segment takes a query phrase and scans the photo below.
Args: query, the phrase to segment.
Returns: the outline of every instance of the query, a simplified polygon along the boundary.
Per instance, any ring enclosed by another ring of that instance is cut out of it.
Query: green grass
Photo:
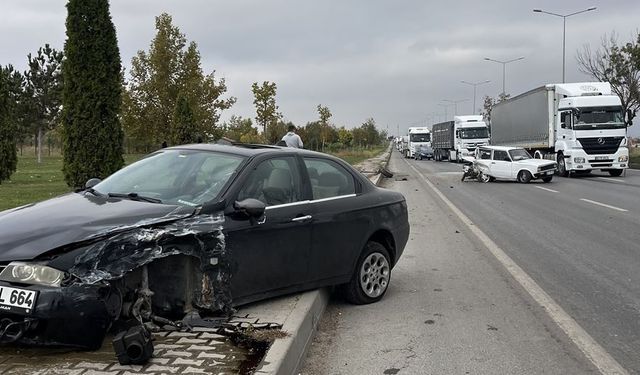
[[[59,153],[43,156],[39,165],[32,149],[18,157],[17,171],[11,176],[11,180],[3,181],[0,185],[0,211],[51,198],[71,191],[64,180],[62,169],[62,157]],[[379,155],[386,150],[386,146],[380,146],[369,149],[337,151],[332,154],[343,159],[352,165]],[[124,156],[127,165],[141,158],[142,154],[128,154]]]
[[[343,150],[335,152],[331,152],[331,154],[340,158],[352,165],[358,164],[363,161],[377,156],[384,152],[388,146],[386,144],[381,146],[376,146],[369,149],[361,149]]]
[[[640,170],[640,148],[636,147],[629,148],[630,152],[630,167],[635,168],[639,168]]]
[[[45,200],[72,191],[66,184],[62,171],[62,156],[58,154],[47,155],[42,157],[42,163],[38,164],[37,159],[32,152],[27,152],[23,155],[18,157],[18,163],[16,172],[11,176],[11,180],[3,181],[0,185],[0,211],[30,203]],[[135,154],[131,155],[125,155],[125,163],[128,164],[139,159],[142,155]]]

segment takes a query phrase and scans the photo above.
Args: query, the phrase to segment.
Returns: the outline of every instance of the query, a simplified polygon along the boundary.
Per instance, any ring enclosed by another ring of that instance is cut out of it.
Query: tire
[[[568,171],[566,169],[566,165],[564,155],[560,152],[557,157],[558,171],[558,175],[562,177],[568,177],[569,175]]]
[[[553,176],[550,176],[542,178],[542,180],[544,183],[548,183],[552,181]]]
[[[359,305],[373,303],[379,301],[387,291],[390,280],[391,272],[391,264],[389,254],[386,248],[378,242],[369,241],[365,246],[362,253],[359,258],[355,269],[350,281],[343,285],[343,292],[346,300],[353,304]]]
[[[608,170],[608,173],[611,175],[609,176],[617,177],[621,175],[623,171],[622,169],[611,169],[613,170]]]
[[[483,173],[484,172],[479,172],[478,175],[477,179],[478,181],[483,183],[487,183],[491,181],[492,177],[488,175]]]
[[[521,171],[520,171],[517,176],[517,181],[521,183],[529,183],[532,178],[532,176],[530,172],[525,170]]]

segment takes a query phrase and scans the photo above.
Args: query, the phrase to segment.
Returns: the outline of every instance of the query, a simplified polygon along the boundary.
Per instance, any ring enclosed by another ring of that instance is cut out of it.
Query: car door
[[[356,195],[357,185],[355,179],[348,170],[335,161],[326,158],[316,157],[303,157],[304,165],[309,176],[312,198],[311,202],[313,213],[312,242],[309,266],[309,276],[311,281],[320,282],[324,279],[328,284],[331,279],[339,278],[352,273],[352,266],[360,252],[363,238],[358,237],[367,231],[370,219],[363,208],[364,200]]]
[[[240,187],[235,199],[239,201],[249,198],[261,200],[267,205],[264,216],[256,220],[228,217],[225,224],[227,228],[226,248],[229,255],[233,299],[248,299],[253,300],[267,293],[280,290],[291,290],[308,280],[308,260],[310,251],[311,231],[311,211],[309,202],[305,194],[299,160],[294,156],[279,156],[262,160],[254,165],[238,182]]]
[[[512,162],[509,156],[507,151],[503,150],[493,150],[493,155],[491,165],[492,176],[498,178],[512,178]]]

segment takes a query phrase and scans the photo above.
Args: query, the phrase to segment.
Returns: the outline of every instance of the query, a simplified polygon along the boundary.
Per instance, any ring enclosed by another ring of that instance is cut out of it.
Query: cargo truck
[[[573,173],[585,173],[595,170],[607,171],[611,176],[619,176],[628,166],[629,157],[623,111],[619,97],[612,93],[610,84],[606,82],[585,82],[581,83],[548,84],[499,103],[494,106],[491,113],[491,145],[520,146],[530,151],[534,157],[557,160],[558,172],[561,176],[568,176]]]
[[[431,138],[430,129],[427,127],[409,127],[408,132],[408,143],[405,155],[405,157],[410,158],[416,158],[418,149],[422,146],[427,146],[431,147]]]
[[[475,149],[480,146],[485,146],[489,144],[489,137],[488,128],[481,115],[468,115],[466,116],[454,116],[454,121],[448,121],[432,125],[432,147],[434,151],[434,160],[439,161],[446,160],[460,162],[464,156],[470,156],[474,155]]]

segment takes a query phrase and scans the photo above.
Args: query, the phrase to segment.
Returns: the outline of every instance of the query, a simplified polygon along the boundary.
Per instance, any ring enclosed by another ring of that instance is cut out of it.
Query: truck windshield
[[[414,134],[410,134],[410,141],[413,142],[429,142],[430,140],[430,133],[416,133]]]
[[[466,128],[460,129],[459,136],[459,138],[464,139],[488,138],[488,129],[485,127],[479,127],[477,128]]]
[[[585,130],[597,128],[598,129],[610,129],[623,128],[625,127],[622,109],[621,107],[584,107],[575,116],[574,130]]]

